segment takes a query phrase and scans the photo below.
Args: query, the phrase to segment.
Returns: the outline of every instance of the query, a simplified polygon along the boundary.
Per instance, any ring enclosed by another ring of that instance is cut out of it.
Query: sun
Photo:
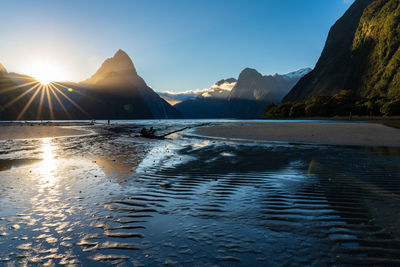
[[[47,85],[55,81],[64,81],[65,79],[65,73],[59,65],[50,63],[51,62],[37,62],[39,63],[32,64],[29,68],[26,73],[34,78],[38,81],[43,85]]]

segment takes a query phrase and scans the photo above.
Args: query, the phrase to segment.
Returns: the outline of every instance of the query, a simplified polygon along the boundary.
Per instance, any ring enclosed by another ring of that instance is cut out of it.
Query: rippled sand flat
[[[400,151],[396,148],[374,147],[343,147],[312,145],[266,144],[212,140],[192,135],[190,130],[165,140],[147,140],[135,137],[142,125],[124,126],[96,126],[90,127],[98,134],[57,138],[0,141],[0,254],[1,264],[52,264],[100,266],[212,265],[226,266],[239,265],[264,265],[268,266],[357,264],[366,265],[400,265]],[[182,127],[174,124],[157,125],[160,131],[167,131]]]

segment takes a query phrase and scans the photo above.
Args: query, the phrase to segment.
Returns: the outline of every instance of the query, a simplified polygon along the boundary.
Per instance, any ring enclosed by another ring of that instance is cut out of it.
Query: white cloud
[[[205,97],[223,98],[227,98],[230,92],[236,84],[236,82],[224,82],[219,84],[215,84],[209,88],[201,89],[190,90],[182,92],[176,92],[168,91],[158,92],[159,95],[166,100],[171,103],[178,103],[188,99],[192,99],[200,96]]]

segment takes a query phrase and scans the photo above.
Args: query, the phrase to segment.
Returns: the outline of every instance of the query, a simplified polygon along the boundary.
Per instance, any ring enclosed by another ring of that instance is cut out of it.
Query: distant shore
[[[0,124],[0,140],[22,139],[45,138],[56,137],[77,135],[81,135],[90,133],[90,131],[79,129],[71,128],[66,126],[70,126],[83,125],[81,124],[68,123],[64,124],[42,124],[34,123],[36,124],[26,123],[9,123],[5,124]]]
[[[242,123],[231,123],[224,125],[197,128],[196,133],[204,136],[225,138],[242,139],[262,141],[275,141],[290,142],[311,143],[341,145],[372,146],[381,146],[400,147],[400,129],[392,128],[378,123],[362,122],[309,122],[264,122]]]

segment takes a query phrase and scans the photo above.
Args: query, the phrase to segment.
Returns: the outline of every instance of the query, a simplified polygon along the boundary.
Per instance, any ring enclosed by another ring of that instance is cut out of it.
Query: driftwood
[[[155,131],[152,126],[149,130],[145,128],[142,128],[140,132],[140,136],[142,137],[154,139],[162,139],[162,137],[160,136],[155,135]]]
[[[150,129],[144,128],[142,128],[140,132],[140,137],[142,137],[152,139],[163,139],[168,136],[175,133],[183,131],[190,128],[207,125],[210,123],[204,123],[199,125],[193,126],[189,126],[182,128],[178,130],[173,131],[159,136],[155,134],[155,129],[153,129],[153,127],[148,128]]]

